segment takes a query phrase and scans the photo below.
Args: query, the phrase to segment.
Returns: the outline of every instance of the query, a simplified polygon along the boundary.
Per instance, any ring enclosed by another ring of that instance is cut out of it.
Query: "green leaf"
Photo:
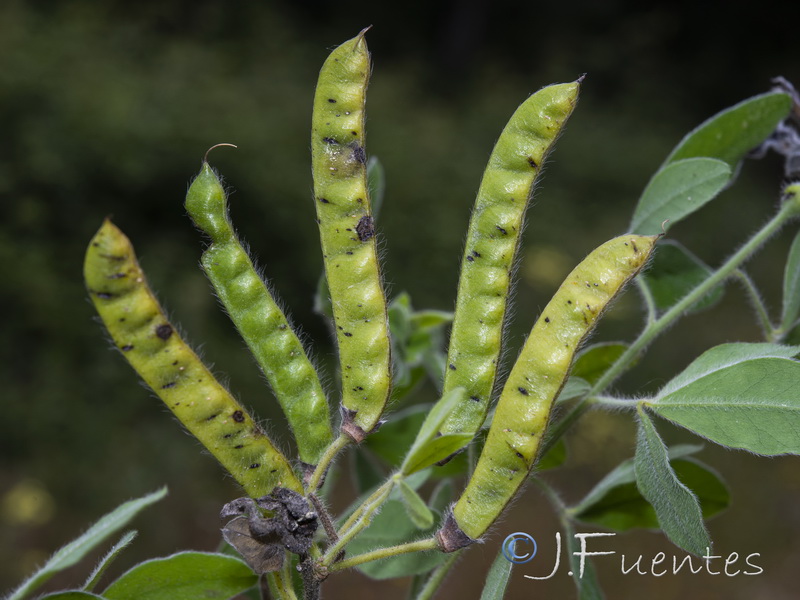
[[[567,457],[567,448],[565,440],[561,437],[549,450],[549,451],[536,462],[535,467],[531,474],[538,473],[542,471],[555,468],[561,466],[565,461]]]
[[[433,535],[435,527],[422,532],[409,519],[402,500],[390,499],[383,506],[380,513],[374,517],[369,527],[360,533],[358,537],[346,546],[348,556],[354,556],[378,548],[401,544]],[[450,555],[439,551],[429,551],[404,554],[359,565],[357,569],[371,578],[383,580],[428,572],[446,560]]]
[[[79,590],[67,590],[48,594],[37,599],[40,600],[106,600],[102,597],[92,593]]]
[[[639,281],[648,287],[658,310],[664,311],[670,308],[712,274],[712,269],[679,243],[672,240],[666,240],[659,243],[650,266],[647,271],[642,274]],[[724,287],[718,286],[697,302],[691,307],[690,312],[700,311],[713,305],[723,297]]]
[[[638,203],[633,216],[630,227],[630,232],[645,235],[652,235],[661,233],[701,207],[718,195],[728,182],[731,176],[731,167],[723,161],[710,158],[690,158],[669,164],[658,171],[649,182]]]
[[[361,446],[368,448],[391,466],[396,467],[400,465],[408,449],[413,443],[432,405],[428,404],[416,404],[403,409],[391,415],[385,424],[376,432],[368,436]]]
[[[74,565],[95,548],[109,537],[128,524],[141,510],[165,497],[168,489],[164,487],[141,498],[128,501],[100,519],[82,535],[59,550],[36,572],[8,596],[5,600],[19,600],[39,587],[54,575]]]
[[[604,600],[605,597],[599,584],[593,562],[587,556],[584,560],[584,567],[582,576],[581,577],[580,552],[580,543],[575,536],[575,530],[570,521],[566,520],[564,524],[565,528],[567,549],[572,577],[577,590],[579,600]]]
[[[660,527],[671,541],[679,547],[701,557],[712,544],[704,524],[701,509],[697,498],[692,491],[679,481],[670,464],[666,449],[652,422],[645,412],[640,408],[634,467],[638,488],[644,498],[653,506]]]
[[[781,323],[785,330],[792,326],[800,314],[800,232],[795,237],[791,246],[786,264],[783,286],[783,303]]]
[[[579,377],[574,376],[570,376],[563,387],[558,396],[556,402],[565,402],[572,399],[584,396],[592,388],[589,382]]]
[[[484,587],[479,600],[503,600],[513,567],[513,563],[506,558],[501,550],[495,559],[487,575]]]
[[[421,330],[428,330],[442,327],[453,322],[454,313],[445,311],[433,310],[415,311],[411,317],[411,321],[414,327]]]
[[[113,582],[103,593],[103,597],[109,600],[167,600],[228,599],[258,584],[258,577],[241,559],[223,554],[194,552],[181,552],[168,557],[150,560],[140,563]]]
[[[122,537],[100,561],[86,581],[83,587],[84,591],[91,592],[94,588],[105,571],[117,557],[136,537],[138,531],[132,530],[125,533]]]
[[[407,475],[440,461],[467,444],[473,436],[469,434],[453,434],[436,437],[440,428],[451,412],[464,400],[465,392],[464,388],[458,387],[448,393],[437,402],[426,418],[400,469],[403,474]]]
[[[472,440],[474,436],[468,433],[455,433],[442,435],[429,440],[408,455],[401,468],[401,472],[406,476],[435,464],[454,454],[466,446]]]
[[[779,122],[787,117],[792,105],[790,97],[782,92],[772,92],[748,99],[713,116],[684,137],[665,161],[665,165],[687,158],[698,157],[712,157],[726,162],[733,170],[747,153],[762,143],[775,129]]]
[[[579,504],[568,510],[571,518],[621,532],[636,528],[659,528],[658,522],[654,507],[646,501],[637,488],[633,460],[629,459],[623,462],[595,486]],[[672,466],[679,480],[696,494],[701,505],[703,517],[707,519],[726,509],[730,501],[729,492],[717,473],[699,461],[687,457],[703,447],[701,446],[679,445],[669,449],[668,455]]]
[[[389,303],[388,310],[388,314],[391,334],[399,346],[404,347],[407,339],[411,333],[411,319],[412,311],[410,301],[410,297],[406,292],[402,292]]]
[[[586,381],[590,384],[594,384],[617,359],[624,353],[628,346],[620,342],[604,342],[591,345],[580,352],[577,356],[572,371],[572,375],[580,378]]]
[[[382,164],[376,156],[371,156],[368,160],[366,165],[367,175],[367,182],[371,205],[371,212],[374,219],[377,220],[379,214],[384,200],[386,184],[385,183],[385,171]]]
[[[434,515],[416,491],[411,488],[402,478],[397,484],[400,491],[402,500],[407,512],[408,516],[417,528],[424,530],[431,528],[434,523]]]
[[[766,455],[800,453],[800,363],[789,359],[800,351],[798,347],[764,343],[756,344],[734,343],[721,345],[707,351],[663,387],[653,400],[645,404],[649,410],[719,444]]]

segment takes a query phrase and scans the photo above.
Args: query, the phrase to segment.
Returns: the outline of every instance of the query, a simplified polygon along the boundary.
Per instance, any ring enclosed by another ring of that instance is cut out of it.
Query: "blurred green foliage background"
[[[529,215],[506,358],[514,356],[538,312],[563,277],[593,247],[626,229],[635,201],[654,170],[684,133],[719,110],[768,89],[775,74],[800,83],[794,21],[784,10],[763,21],[733,9],[701,16],[691,3],[586,2],[525,4],[503,0],[374,7],[355,2],[69,1],[52,3],[11,0],[0,4],[0,303],[4,315],[0,337],[3,390],[0,432],[0,589],[7,589],[95,518],[125,499],[169,484],[171,497],[138,521],[143,533],[119,568],[139,559],[185,548],[213,549],[219,540],[217,512],[237,491],[110,348],[83,289],[81,270],[85,245],[107,214],[131,237],[155,290],[192,341],[246,404],[268,421],[267,427],[286,449],[290,445],[265,385],[197,267],[202,241],[181,208],[186,188],[209,145],[236,142],[239,150],[219,149],[210,158],[232,187],[232,217],[309,342],[334,392],[333,348],[323,322],[312,312],[313,291],[322,268],[311,196],[309,129],[315,77],[329,49],[373,23],[368,39],[375,66],[368,98],[368,150],[385,164],[388,188],[379,223],[386,281],[392,294],[409,291],[417,308],[452,309],[464,232],[485,161],[507,118],[525,97],[547,83],[569,81],[588,72],[579,107],[551,158]],[[610,598],[638,598],[658,585],[658,597],[794,598],[796,566],[800,560],[800,472],[796,458],[760,459],[709,447],[702,456],[730,482],[735,506],[710,524],[721,554],[761,552],[765,573],[758,577],[621,577],[617,565],[598,568]],[[775,208],[782,175],[781,162],[775,156],[745,166],[736,187],[669,234],[715,265]],[[742,293],[732,285],[723,304],[674,328],[619,388],[630,395],[653,390],[705,348],[720,341],[757,340],[757,326]],[[627,415],[590,414],[571,438],[572,454],[566,466],[549,477],[574,502],[615,464],[633,453],[633,430]],[[472,598],[504,535],[518,529],[551,537],[557,526],[537,491],[528,491],[488,544],[472,551],[444,597]],[[792,232],[785,232],[756,259],[751,270],[772,307],[778,307],[783,264]],[[605,321],[595,339],[629,339],[642,317],[631,292]],[[526,581],[516,574],[512,598],[542,593],[572,597],[567,575],[542,584]],[[334,599],[357,586],[388,598],[403,598],[401,586],[369,583],[354,573],[331,585]],[[644,533],[620,538],[628,554],[672,552],[662,536]],[[353,492],[343,478],[332,506],[345,506]],[[419,401],[430,401],[434,391],[421,389]],[[687,438],[663,425],[669,439]]]

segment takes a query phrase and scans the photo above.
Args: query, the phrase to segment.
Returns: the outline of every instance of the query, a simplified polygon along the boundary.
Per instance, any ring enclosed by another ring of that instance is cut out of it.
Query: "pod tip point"
[[[211,151],[221,146],[226,146],[235,148],[239,148],[235,144],[229,143],[219,143],[210,147],[206,152],[203,159],[203,164],[208,164],[208,156]]]

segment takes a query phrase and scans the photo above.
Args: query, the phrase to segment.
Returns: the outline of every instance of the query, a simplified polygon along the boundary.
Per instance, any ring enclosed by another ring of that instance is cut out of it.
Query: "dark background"
[[[324,325],[311,309],[314,287],[322,267],[310,191],[310,112],[316,75],[329,50],[372,23],[367,37],[375,64],[368,100],[368,152],[382,158],[389,185],[379,224],[386,282],[393,295],[407,289],[417,307],[452,310],[461,248],[470,209],[490,147],[516,106],[537,88],[588,73],[580,104],[550,160],[529,216],[507,354],[513,358],[539,310],[574,264],[599,243],[625,231],[634,204],[650,175],[685,133],[715,112],[768,89],[775,74],[799,82],[796,15],[760,2],[744,11],[695,3],[587,2],[520,3],[494,0],[374,7],[364,3],[300,2],[25,2],[11,0],[0,5],[0,277],[2,410],[0,441],[0,590],[9,588],[95,519],[124,500],[167,484],[171,495],[136,521],[141,536],[114,569],[182,549],[214,550],[219,540],[218,509],[238,491],[110,348],[80,281],[83,251],[104,217],[109,215],[131,237],[152,285],[177,322],[244,402],[269,421],[268,429],[285,449],[290,446],[265,386],[197,267],[202,240],[183,212],[183,195],[207,148],[217,142],[236,142],[239,150],[219,149],[210,158],[233,189],[232,216],[333,382],[333,350]],[[609,598],[794,598],[800,558],[800,466],[795,458],[759,458],[707,445],[700,457],[718,469],[730,485],[734,506],[709,524],[718,555],[761,553],[762,576],[620,576],[618,557],[599,559],[597,568]],[[736,187],[669,233],[711,264],[717,264],[775,209],[782,175],[779,159],[746,164]],[[724,303],[673,328],[619,388],[629,396],[651,392],[705,348],[718,342],[759,339],[754,316],[740,290],[731,285]],[[566,466],[546,477],[573,503],[619,461],[633,454],[634,431],[629,415],[591,413],[570,437],[571,454]],[[442,598],[474,598],[505,534],[528,530],[540,540],[544,557],[559,525],[541,494],[532,489],[520,498],[486,544],[472,549],[443,589]],[[750,268],[774,312],[779,308],[783,262],[794,231],[784,231]],[[516,569],[510,597],[575,597],[565,569],[548,583],[525,580],[521,574],[541,575],[551,570],[550,558]],[[595,339],[631,339],[642,319],[632,292],[608,316]],[[627,555],[683,554],[657,533],[619,535],[609,547]],[[403,581],[372,584],[356,573],[330,579],[329,597],[338,598],[362,588],[385,598],[403,598]],[[344,478],[337,487],[334,507],[345,506],[354,493]],[[79,584],[88,565],[53,583]],[[668,441],[692,439],[658,423]],[[420,390],[419,402],[434,399],[431,387]]]

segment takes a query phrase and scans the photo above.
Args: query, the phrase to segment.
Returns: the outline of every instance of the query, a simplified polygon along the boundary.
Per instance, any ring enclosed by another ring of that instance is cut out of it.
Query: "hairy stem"
[[[776,332],[770,320],[768,311],[758,290],[749,276],[741,269],[737,269],[734,274],[737,279],[741,282],[757,315],[762,331],[767,341],[774,342]]]
[[[324,567],[330,567],[331,563],[335,561],[342,549],[363,529],[371,522],[372,517],[388,497],[395,483],[395,478],[390,478],[375,491],[347,520],[340,530],[338,541],[328,548],[318,564]]]
[[[438,542],[435,536],[425,539],[389,547],[381,548],[368,552],[340,561],[329,567],[329,572],[347,569],[361,564],[406,553],[424,551],[434,550],[438,548]]]
[[[341,434],[325,450],[308,481],[306,488],[306,494],[314,494],[322,484],[330,464],[339,452],[353,441],[348,435]]]

